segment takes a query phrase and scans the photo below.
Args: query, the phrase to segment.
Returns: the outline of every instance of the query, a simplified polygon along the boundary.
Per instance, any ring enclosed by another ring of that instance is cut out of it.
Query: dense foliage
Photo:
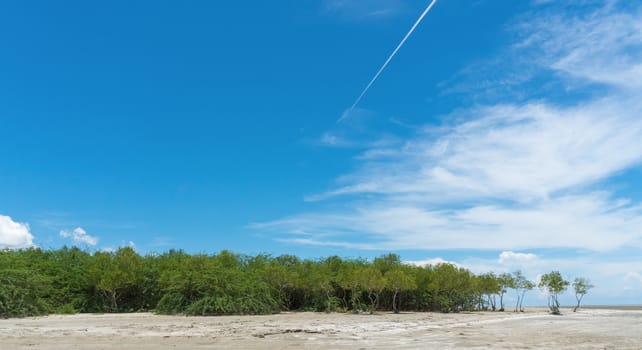
[[[268,255],[246,256],[224,251],[214,255],[192,254],[174,250],[161,254],[140,255],[131,248],[125,247],[113,252],[89,252],[73,247],[55,250],[28,249],[0,251],[0,317],[14,317],[52,313],[153,311],[164,314],[211,315],[236,314],[265,314],[288,310],[373,312],[377,310],[407,310],[452,312],[468,310],[504,309],[503,298],[508,288],[515,289],[522,301],[524,291],[532,288],[532,283],[524,285],[522,273],[496,275],[492,273],[476,275],[466,269],[450,264],[441,264],[421,267],[404,264],[396,254],[385,255],[370,261],[359,259],[344,259],[334,256],[318,260],[305,260],[289,255],[274,257]]]

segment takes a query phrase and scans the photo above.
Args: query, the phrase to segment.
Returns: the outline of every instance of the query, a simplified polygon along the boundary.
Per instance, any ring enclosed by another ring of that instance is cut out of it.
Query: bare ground
[[[263,316],[190,317],[176,316],[160,316],[147,313],[129,314],[88,314],[0,320],[0,349],[271,349],[461,349],[642,349],[642,310],[615,308],[580,309],[576,314],[567,309],[562,316],[551,316],[543,309],[529,309],[524,313],[502,312],[484,312],[451,314],[429,313],[406,313],[400,314],[380,313],[373,315],[306,313],[287,313]]]

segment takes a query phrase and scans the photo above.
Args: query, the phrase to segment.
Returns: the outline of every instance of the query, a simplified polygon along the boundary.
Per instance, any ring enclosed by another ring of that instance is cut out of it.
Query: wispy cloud
[[[34,238],[30,231],[29,225],[26,223],[15,222],[10,216],[0,215],[0,249],[16,249],[34,247],[33,240]]]
[[[83,228],[79,227],[72,230],[61,230],[59,233],[60,237],[64,238],[68,238],[72,240],[76,244],[84,244],[90,246],[95,246],[98,242],[98,237],[92,236],[88,234]]]
[[[464,99],[486,103],[493,99],[510,97],[514,100],[526,101],[533,96],[565,95],[569,92],[604,92],[595,87],[611,89],[638,89],[642,87],[642,70],[639,55],[642,39],[640,19],[642,10],[637,3],[612,0],[583,0],[579,1],[548,1],[546,6],[519,16],[510,26],[510,32],[518,36],[513,44],[505,48],[494,57],[468,65],[452,78],[441,83],[442,93],[447,94],[451,93],[460,94]]]
[[[528,200],[547,197],[558,191],[588,184],[639,163],[642,159],[642,130],[642,121],[636,112],[642,110],[642,103],[636,99],[616,96],[568,108],[553,106],[538,102],[521,105],[499,105],[468,110],[465,116],[469,121],[439,130],[425,129],[401,148],[386,153],[375,162],[364,164],[359,171],[343,178],[347,185],[322,195],[322,197],[360,193],[377,193],[390,195],[419,194],[427,200],[437,201],[485,198]]]
[[[498,98],[494,103],[461,110],[449,116],[450,122],[438,127],[428,126],[421,128],[401,145],[373,146],[364,151],[356,171],[339,178],[336,189],[307,197],[311,200],[341,200],[345,209],[339,212],[318,211],[254,225],[254,228],[279,234],[281,238],[295,243],[373,249],[443,249],[462,248],[504,250],[544,248],[577,248],[603,252],[625,246],[642,247],[642,205],[631,199],[614,195],[606,184],[615,176],[642,164],[642,90],[642,7],[622,9],[607,1],[603,6],[583,11],[543,12],[530,14],[512,25],[521,34],[510,50],[520,64],[535,71],[549,72],[550,80],[587,89],[600,84],[602,95],[590,94],[562,102],[541,98],[516,102]]]
[[[540,18],[524,21],[521,25],[521,30],[526,34],[521,42],[516,44],[517,48],[536,50],[543,54],[538,55],[539,64],[548,66],[555,71],[572,77],[623,89],[642,88],[642,63],[640,59],[640,45],[642,45],[642,7],[617,8],[617,1],[606,1],[604,7],[592,12],[584,12],[569,18],[562,15],[549,16],[545,21]]]
[[[381,18],[386,18],[397,14],[406,8],[406,4],[404,0],[370,0],[366,1],[360,0],[324,0],[322,7],[323,13],[338,16],[346,20],[369,20]]]
[[[515,208],[501,205],[474,206],[461,209],[425,209],[417,205],[395,206],[391,201],[376,205],[359,207],[347,213],[324,213],[300,215],[292,218],[266,223],[254,227],[275,232],[312,236],[318,244],[327,241],[336,246],[339,239],[351,240],[358,236],[362,246],[368,245],[372,249],[455,249],[459,248],[478,249],[517,249],[572,247],[599,251],[613,249],[627,245],[640,245],[642,236],[639,230],[642,224],[642,208],[621,203],[599,194],[578,196],[565,196]]]
[[[374,112],[361,108],[356,107],[350,115],[350,118],[346,119],[340,123],[335,124],[333,128],[323,133],[319,139],[315,143],[325,147],[346,148],[351,148],[365,150],[387,147],[400,144],[402,140],[389,130],[400,126],[389,121],[383,119]]]

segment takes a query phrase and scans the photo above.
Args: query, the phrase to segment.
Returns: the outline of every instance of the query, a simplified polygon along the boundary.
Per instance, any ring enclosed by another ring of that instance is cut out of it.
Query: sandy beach
[[[404,313],[400,314],[380,313],[373,315],[306,313],[286,313],[262,316],[189,317],[179,316],[159,316],[148,313],[55,315],[44,317],[0,320],[0,342],[2,349],[269,349],[429,349],[481,349],[485,348],[506,349],[642,349],[642,310],[615,308],[611,309],[599,308],[583,309],[575,313],[565,309],[562,316],[548,315],[545,309],[530,308],[525,313],[501,312],[484,312],[449,314],[433,313]]]

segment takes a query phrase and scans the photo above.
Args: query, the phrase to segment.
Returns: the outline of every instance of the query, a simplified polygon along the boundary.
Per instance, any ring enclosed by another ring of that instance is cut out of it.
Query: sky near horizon
[[[372,258],[391,251],[414,263],[452,262],[477,272],[522,270],[531,280],[555,268],[568,278],[587,276],[597,286],[585,299],[591,304],[642,303],[642,5],[636,1],[594,0],[439,0],[353,111],[347,110],[431,1],[405,0],[285,0],[281,1],[108,1],[3,1],[0,5],[0,184],[0,248],[79,246],[91,250],[109,250],[130,244],[143,254],[174,249],[210,253],[226,249],[245,254],[294,254],[307,259],[332,255]]]

